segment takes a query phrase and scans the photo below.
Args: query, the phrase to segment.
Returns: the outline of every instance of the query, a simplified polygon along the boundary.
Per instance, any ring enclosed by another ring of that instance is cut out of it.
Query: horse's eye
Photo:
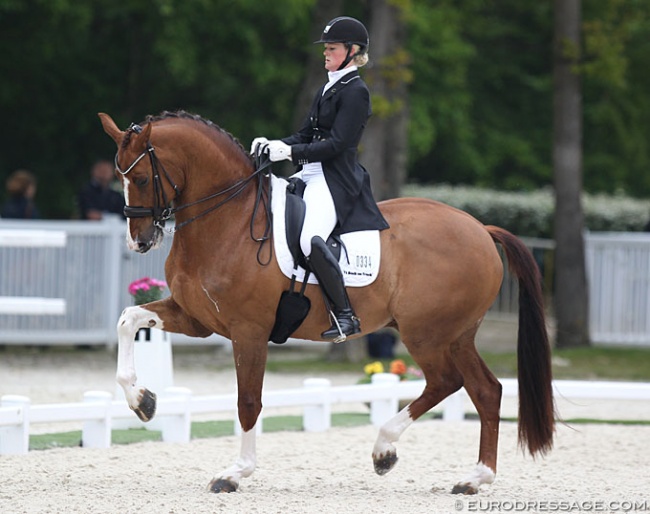
[[[147,185],[149,181],[149,179],[147,176],[143,176],[141,177],[137,177],[133,179],[134,184],[137,186],[141,187]]]

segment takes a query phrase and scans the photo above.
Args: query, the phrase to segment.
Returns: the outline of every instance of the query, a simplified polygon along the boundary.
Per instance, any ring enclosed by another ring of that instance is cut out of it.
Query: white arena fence
[[[63,299],[66,309],[65,315],[37,316],[18,313],[0,313],[0,344],[72,344],[113,346],[117,343],[116,322],[123,307],[133,304],[127,290],[130,281],[146,276],[164,279],[164,264],[173,238],[166,234],[161,249],[143,255],[128,251],[125,244],[125,222],[118,217],[107,217],[104,221],[0,220],[0,230],[65,233],[66,245],[57,247],[24,247],[0,245],[0,296]],[[585,237],[587,266],[590,291],[590,326],[592,341],[597,344],[650,345],[650,233],[586,233]],[[507,272],[500,294],[489,312],[489,317],[513,319],[517,312],[517,284]],[[543,272],[545,289],[550,301],[553,273],[553,241],[523,238],[534,254]],[[195,339],[173,334],[172,343],[224,344],[226,340],[215,335],[207,339]]]
[[[44,248],[61,248],[66,246],[66,234],[62,231],[3,229],[0,232],[0,247],[25,248],[31,247]],[[16,296],[0,296],[0,314],[37,315],[65,315],[65,300],[61,298],[51,298]]]
[[[111,430],[124,419],[132,419],[136,416],[127,406],[124,400],[114,401],[109,392],[91,391],[86,393],[81,403],[32,405],[27,397],[7,394],[0,399],[0,454],[26,454],[29,450],[30,425],[39,423],[82,422],[82,448],[108,448],[111,444]],[[370,385],[331,386],[328,379],[318,378],[305,380],[303,389],[294,389],[267,391],[263,393],[264,415],[277,408],[298,407],[303,408],[303,430],[310,432],[322,432],[331,428],[331,407],[336,404],[370,403],[370,422],[378,428],[397,413],[399,400],[412,399],[420,395],[424,387],[424,380],[399,382],[399,377],[393,373],[374,374]],[[198,414],[230,413],[236,421],[236,394],[201,396],[194,397],[188,388],[170,387],[159,397],[156,418],[163,442],[186,443],[190,441],[191,417]],[[573,381],[567,380],[554,380],[554,395],[569,399],[637,400],[647,402],[650,398],[650,383]],[[462,389],[441,403],[443,421],[462,421],[465,416],[465,406],[469,399]],[[504,397],[517,397],[517,379],[501,379]],[[262,433],[264,421],[262,416],[257,428]],[[235,434],[242,430],[235,420]]]

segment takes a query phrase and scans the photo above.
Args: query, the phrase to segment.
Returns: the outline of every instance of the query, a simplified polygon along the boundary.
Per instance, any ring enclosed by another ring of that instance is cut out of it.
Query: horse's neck
[[[209,240],[233,240],[241,238],[249,233],[249,226],[254,209],[255,199],[257,195],[258,183],[254,178],[249,183],[242,182],[255,171],[251,168],[241,173],[235,174],[225,179],[220,178],[216,186],[215,181],[206,178],[208,174],[202,175],[204,186],[190,189],[191,194],[182,195],[178,200],[177,206],[191,205],[177,212],[176,219],[176,227],[181,227],[176,234],[187,235],[190,240],[209,243]]]

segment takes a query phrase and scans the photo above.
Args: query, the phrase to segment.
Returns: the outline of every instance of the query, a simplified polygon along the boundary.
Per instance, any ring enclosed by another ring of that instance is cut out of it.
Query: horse
[[[210,481],[207,489],[215,493],[236,491],[242,479],[251,476],[256,466],[256,425],[262,406],[262,390],[269,342],[279,298],[290,282],[280,271],[271,248],[268,171],[255,167],[255,160],[232,134],[197,114],[164,111],[122,131],[108,114],[98,113],[104,130],[116,142],[115,169],[124,189],[128,248],[142,254],[160,245],[166,219],[175,216],[172,246],[165,265],[165,276],[171,295],[161,300],[124,309],[117,323],[118,347],[116,379],[124,391],[129,406],[143,422],[155,414],[156,395],[138,383],[134,362],[134,337],[142,326],[198,337],[220,334],[232,342],[238,394],[237,409],[242,431],[239,458]],[[496,244],[501,246],[519,286],[518,373],[519,390],[518,443],[533,456],[546,454],[553,446],[555,412],[551,381],[550,347],[545,322],[540,273],[531,253],[521,240],[501,227],[485,225],[468,214],[443,203],[421,198],[398,198],[377,204],[391,227],[380,232],[381,264],[376,280],[366,287],[348,288],[351,301],[362,323],[359,337],[385,327],[394,327],[426,379],[422,394],[380,427],[372,452],[373,467],[380,476],[390,471],[398,461],[395,443],[414,421],[463,386],[480,416],[480,442],[476,466],[451,489],[453,493],[474,494],[495,480],[502,386],[478,354],[474,339],[485,315],[499,292],[504,266]],[[317,285],[308,284],[304,293],[312,302],[312,309],[293,337],[316,341],[329,325],[327,309]]]

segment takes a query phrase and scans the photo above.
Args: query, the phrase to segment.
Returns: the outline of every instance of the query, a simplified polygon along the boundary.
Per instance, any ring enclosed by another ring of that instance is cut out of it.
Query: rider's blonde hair
[[[367,52],[366,52],[359,54],[360,53],[355,54],[352,60],[354,64],[358,67],[361,67],[367,64],[369,57]],[[355,52],[359,52],[360,48],[361,48],[359,45],[353,44],[353,48]]]

